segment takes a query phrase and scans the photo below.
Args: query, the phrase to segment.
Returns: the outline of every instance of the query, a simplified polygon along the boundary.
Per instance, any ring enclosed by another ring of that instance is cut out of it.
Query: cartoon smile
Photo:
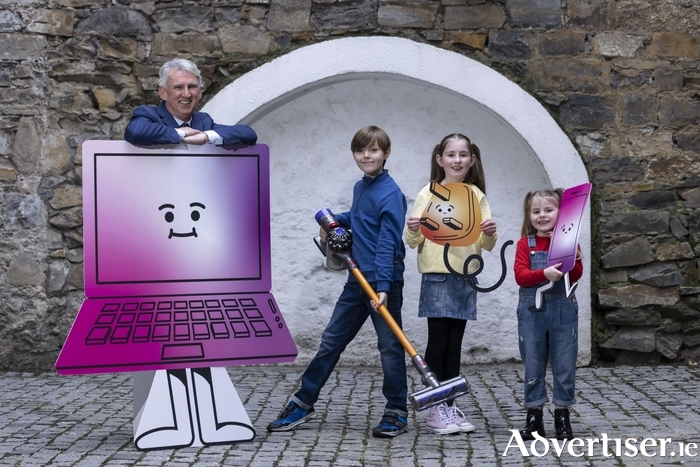
[[[195,228],[193,227],[191,232],[186,233],[182,233],[174,232],[172,228],[171,227],[169,235],[168,237],[169,239],[173,237],[188,237],[192,236],[196,237],[198,236]]]
[[[172,204],[166,204],[161,205],[158,209],[161,211],[165,209],[167,210],[164,215],[165,222],[172,223],[175,219],[175,215],[173,211],[176,207]],[[182,233],[183,232],[175,232],[173,228],[169,229],[168,239],[175,237],[198,237],[198,235],[195,227],[191,227],[191,231]],[[198,209],[193,209],[190,214],[190,218],[193,222],[197,222],[202,217]],[[205,207],[202,203],[194,202],[189,205],[192,208],[198,208],[205,209]]]

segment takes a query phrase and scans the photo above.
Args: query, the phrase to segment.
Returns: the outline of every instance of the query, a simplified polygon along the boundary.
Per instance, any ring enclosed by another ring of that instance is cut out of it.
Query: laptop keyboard
[[[273,335],[271,326],[284,327],[271,299],[269,304],[277,322],[268,324],[255,300],[251,298],[229,299],[186,299],[155,301],[129,301],[124,303],[106,302],[86,338],[87,345],[156,343],[173,343],[197,341],[204,341],[212,339],[244,339],[252,337],[268,337]]]

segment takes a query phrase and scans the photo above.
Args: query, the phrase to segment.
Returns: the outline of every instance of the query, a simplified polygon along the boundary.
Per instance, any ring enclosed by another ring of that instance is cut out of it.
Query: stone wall
[[[157,71],[162,62],[176,55],[190,57],[199,64],[208,85],[205,100],[235,78],[295,48],[328,39],[353,35],[397,35],[451,50],[486,64],[519,84],[546,107],[579,149],[594,185],[592,200],[594,359],[647,362],[700,358],[700,289],[697,258],[700,254],[700,138],[698,134],[700,74],[700,6],[693,0],[457,0],[428,1],[328,0],[214,0],[208,1],[0,0],[0,187],[2,191],[0,245],[0,368],[18,371],[50,370],[82,299],[81,143],[88,138],[119,139],[135,105],[157,102]]]

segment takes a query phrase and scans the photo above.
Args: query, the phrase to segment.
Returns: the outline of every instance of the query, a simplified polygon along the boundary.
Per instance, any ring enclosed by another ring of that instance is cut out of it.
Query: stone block
[[[48,106],[53,109],[59,109],[64,112],[75,113],[80,113],[85,109],[94,108],[92,100],[86,91],[75,85],[65,83],[61,83],[57,86],[52,86],[49,90],[47,101]]]
[[[601,226],[601,233],[608,234],[656,235],[668,232],[669,220],[669,216],[668,212],[662,211],[661,212],[617,213],[613,214],[608,221]]]
[[[3,196],[5,207],[4,229],[8,231],[15,231],[28,228],[38,227],[44,224],[46,220],[46,214],[43,202],[37,195],[25,195],[17,193],[8,193]]]
[[[221,44],[217,36],[213,35],[199,34],[178,34],[176,35],[159,33],[154,35],[154,39],[152,44],[153,52],[158,55],[166,56],[170,56],[174,53],[183,54],[189,56],[210,56],[214,54],[220,54],[222,50]]]
[[[268,13],[267,28],[270,31],[277,31],[295,33],[310,31],[311,29],[309,22],[311,12],[312,0],[271,0],[270,9]]]
[[[606,313],[605,314],[605,323],[612,326],[657,326],[661,324],[661,316],[657,311],[649,310],[640,310],[621,309]]]
[[[550,28],[557,28],[562,26],[562,4],[561,0],[506,0],[506,9],[509,14],[509,25],[517,27]]]
[[[52,197],[49,203],[52,208],[57,210],[82,205],[82,190],[80,186],[69,184],[64,184],[59,186],[55,189]]]
[[[0,60],[36,60],[40,58],[47,45],[46,37],[39,35],[34,35],[15,33],[2,33],[0,36],[0,43],[3,44],[0,48]]]
[[[669,226],[672,234],[678,239],[681,239],[685,237],[689,234],[687,227],[687,219],[684,223],[683,220],[684,219],[681,215],[677,217],[672,219]]]
[[[496,59],[503,58],[519,58],[526,59],[531,58],[533,49],[531,42],[533,35],[520,31],[504,30],[506,31],[492,30],[489,33],[489,44],[488,48],[490,56]]]
[[[111,89],[101,88],[93,89],[92,93],[97,103],[97,105],[100,110],[104,110],[115,107],[116,103],[116,97],[114,91]]]
[[[218,36],[223,52],[229,54],[264,55],[268,53],[273,42],[273,38],[266,33],[262,31],[257,27],[252,25],[239,24],[230,26],[223,27],[218,30]]]
[[[608,58],[619,57],[633,57],[643,46],[644,37],[640,36],[616,32],[602,32],[595,35],[593,39],[593,53],[601,55]]]
[[[46,287],[48,293],[55,293],[60,291],[65,284],[69,269],[68,265],[62,261],[50,261],[48,269],[48,274]]]
[[[591,169],[593,182],[603,184],[618,182],[629,182],[644,179],[645,175],[644,169],[637,159],[623,156],[621,157],[614,157],[596,158],[591,161]]]
[[[165,34],[174,34],[186,32],[195,32],[204,33],[214,30],[214,10],[206,5],[195,5],[178,6],[174,8],[166,8],[160,9],[151,17],[157,27],[159,32]]]
[[[59,212],[49,218],[49,223],[53,226],[60,229],[72,229],[81,226],[83,222],[82,210],[82,206],[67,209]]]
[[[675,206],[678,201],[674,192],[672,191],[644,191],[646,192],[636,193],[629,197],[628,203],[638,208],[646,210],[659,210]]]
[[[71,8],[79,8],[91,6],[107,6],[110,2],[107,0],[52,0],[58,6],[66,7]]]
[[[24,26],[24,24],[20,18],[15,15],[12,11],[8,10],[0,10],[0,33],[7,33],[20,31]]]
[[[680,298],[677,289],[662,289],[644,285],[631,285],[633,286],[617,287],[600,289],[598,295],[599,303],[601,308],[637,308],[649,305],[660,305],[671,306],[677,304]]]
[[[4,280],[9,284],[16,287],[25,286],[37,286],[43,284],[45,277],[38,262],[28,253],[21,252],[12,258]]]
[[[140,59],[141,49],[139,42],[132,38],[128,37],[121,37],[117,40],[113,37],[100,37],[100,49],[101,55],[119,60],[136,61]]]
[[[49,130],[45,136],[42,151],[40,169],[42,175],[55,176],[59,176],[65,173],[70,164],[71,160],[66,140],[66,134],[61,130]]]
[[[696,303],[697,306],[693,307],[693,298],[689,299],[685,299],[681,302],[671,307],[659,307],[658,310],[662,317],[663,318],[684,322],[700,320],[700,303]]]
[[[668,126],[679,127],[696,124],[700,122],[700,103],[684,99],[662,96],[659,100],[659,105],[658,114],[659,124]]]
[[[653,330],[645,328],[621,328],[614,336],[605,342],[599,345],[604,348],[613,349],[627,350],[639,352],[652,352],[656,349],[655,334]]]
[[[617,246],[604,254],[601,259],[604,268],[609,269],[639,265],[649,263],[654,260],[654,256],[652,252],[652,247],[647,238],[642,236]]]
[[[586,52],[586,33],[568,30],[557,30],[555,31],[549,31],[538,35],[538,52],[543,56],[557,56],[561,55],[570,56],[574,56],[582,54]]]
[[[678,286],[683,283],[683,278],[677,266],[673,263],[654,263],[634,270],[629,276],[630,283],[640,283],[657,287],[669,287]]]
[[[651,43],[646,49],[646,54],[656,55],[660,57],[664,57],[685,58],[695,60],[700,59],[700,39],[697,35],[678,33],[663,32],[663,33],[653,33]]]
[[[569,128],[595,130],[601,129],[615,121],[616,117],[616,107],[614,102],[606,97],[590,94],[571,94],[568,99],[561,107],[561,118],[563,123]],[[554,78],[549,76],[548,80]],[[591,77],[591,83],[592,84],[593,77]]]
[[[616,269],[618,270],[606,271],[604,270],[600,272],[600,278],[601,282],[610,284],[611,283],[618,283],[627,282],[628,278],[627,271],[623,269]]]
[[[690,151],[696,153],[700,153],[700,136],[695,132],[687,133],[683,132],[679,132],[674,135],[674,141],[678,149],[685,151]]]
[[[547,59],[543,60],[533,60],[527,64],[527,70],[532,77],[535,88],[539,91],[557,91],[590,92],[595,91],[602,87],[602,62],[595,59],[583,59],[579,60],[565,59]],[[606,101],[602,100],[597,105],[602,105]]]
[[[683,88],[683,71],[679,69],[661,68],[653,71],[653,79],[654,87],[660,90],[677,90]]]
[[[457,43],[466,45],[472,48],[480,50],[483,49],[486,43],[487,35],[485,34],[473,33],[462,31],[449,31],[446,35],[444,39],[445,40],[452,43]]]
[[[427,29],[433,27],[440,2],[387,2],[380,5],[378,11],[378,24],[383,27],[402,28],[422,28]]]
[[[566,14],[569,19],[569,24],[590,29],[596,29],[605,30],[612,29],[616,26],[615,3],[613,0],[568,0],[566,3]]]
[[[492,4],[484,4],[486,5],[462,6],[446,6],[444,13],[444,27],[447,30],[460,29],[499,29],[504,25],[507,18],[505,14],[498,5]]]
[[[639,94],[629,94],[624,98],[622,112],[622,123],[628,126],[649,125],[653,125],[657,123],[657,100],[655,96]]]
[[[371,0],[353,0],[341,2],[331,2],[327,4],[314,5],[309,19],[310,25],[318,30],[325,31],[351,31],[373,29],[378,26],[378,11],[375,3]],[[380,6],[379,11],[383,8]]]
[[[26,27],[26,31],[32,33],[61,36],[72,36],[75,17],[75,12],[70,10],[44,9],[37,9],[31,12],[31,18]]]
[[[11,161],[18,172],[25,175],[29,175],[35,172],[38,168],[39,159],[42,152],[43,140],[38,121],[33,118],[23,117],[20,118],[10,158]]]
[[[76,33],[81,34],[93,34],[99,36],[105,36],[109,35],[120,36],[140,36],[151,37],[153,33],[153,29],[147,18],[140,12],[121,5],[117,5],[103,9],[99,9],[78,24],[76,29]]]
[[[695,255],[692,248],[688,242],[668,242],[666,243],[661,243],[657,245],[655,255],[656,260],[661,262],[668,261],[684,261],[694,259]]]
[[[655,335],[655,350],[669,360],[673,360],[677,359],[679,351],[683,342],[682,338],[676,334],[662,333],[657,332]]]

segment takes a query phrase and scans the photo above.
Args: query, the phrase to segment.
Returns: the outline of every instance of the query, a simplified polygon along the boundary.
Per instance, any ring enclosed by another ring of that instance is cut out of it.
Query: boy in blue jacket
[[[354,186],[351,210],[335,216],[343,227],[352,229],[353,243],[350,252],[366,279],[378,294],[379,303],[372,303],[351,273],[322,336],[318,352],[304,372],[301,386],[275,420],[266,427],[269,432],[290,430],[316,416],[313,406],[346,346],[352,341],[368,317],[372,320],[378,339],[378,346],[384,375],[383,394],[387,401],[382,419],[372,430],[374,437],[391,438],[405,432],[407,428],[407,380],[405,354],[401,344],[380,314],[375,312],[381,304],[385,304],[400,327],[401,317],[405,249],[402,236],[407,208],[405,197],[384,166],[391,149],[390,137],[383,130],[375,126],[368,126],[359,130],[352,139],[351,148],[354,160],[365,175]]]

